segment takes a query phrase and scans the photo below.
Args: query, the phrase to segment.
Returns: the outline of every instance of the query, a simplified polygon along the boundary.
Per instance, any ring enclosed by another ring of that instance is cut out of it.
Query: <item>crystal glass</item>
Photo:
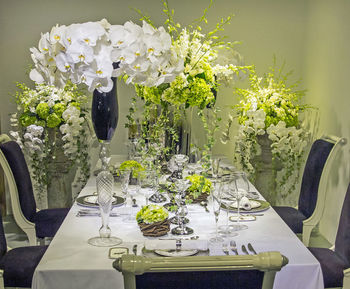
[[[172,234],[177,235],[189,235],[193,233],[193,229],[186,226],[185,225],[184,219],[188,212],[187,207],[185,203],[185,191],[191,186],[191,182],[188,180],[183,179],[179,179],[175,181],[175,187],[177,192],[175,196],[175,201],[178,207],[177,217],[178,219],[178,226],[172,229]]]
[[[229,237],[233,237],[238,235],[238,233],[234,232],[235,230],[236,229],[231,226],[233,225],[229,225],[229,208],[235,198],[235,186],[234,177],[231,173],[227,175],[221,177],[220,187],[221,195],[220,194],[221,200],[221,204],[223,204],[226,208],[226,224],[224,225],[219,226],[219,234],[223,236]]]
[[[223,243],[224,239],[218,235],[218,225],[217,225],[219,217],[221,204],[221,183],[217,177],[213,182],[214,183],[214,187],[211,193],[211,197],[213,208],[214,215],[215,219],[215,237],[209,239],[209,242],[213,244],[219,243]]]
[[[241,214],[240,213],[240,202],[243,197],[246,196],[249,190],[249,182],[245,173],[243,172],[236,172],[231,175],[233,175],[235,187],[234,186],[236,199],[237,213],[237,220],[236,224],[230,226],[233,227],[235,231],[242,230],[249,228],[247,227],[249,226],[240,223]]]
[[[139,194],[141,187],[141,176],[139,173],[135,174],[131,170],[129,176],[129,181],[126,190],[126,207],[129,207],[129,214],[122,220],[125,222],[131,223],[136,222],[136,215],[138,206],[136,202],[136,195]]]
[[[108,168],[108,164],[110,159],[109,152],[108,148],[109,142],[105,141],[101,141],[101,148],[100,157],[102,165],[102,169],[98,175],[97,174],[96,182],[98,198],[98,202],[100,210],[102,222],[102,226],[100,228],[98,237],[89,238],[88,243],[95,246],[108,247],[118,245],[122,243],[122,240],[119,238],[111,236],[111,230],[108,224],[112,205],[113,191],[113,186],[114,180],[113,175],[109,172]]]
[[[174,182],[177,180],[175,179],[182,179],[183,171],[184,168],[187,163],[188,163],[189,159],[187,155],[181,154],[177,154],[173,156],[169,162],[170,163],[171,169],[169,170],[173,171],[172,175],[169,177],[169,181]]]
[[[145,201],[146,205],[148,205],[150,196],[157,190],[158,184],[158,177],[156,171],[152,169],[147,169],[141,172],[140,171],[141,186],[140,193],[145,196]]]

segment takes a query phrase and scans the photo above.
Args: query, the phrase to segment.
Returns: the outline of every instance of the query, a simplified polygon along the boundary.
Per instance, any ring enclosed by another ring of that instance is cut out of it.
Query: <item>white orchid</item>
[[[30,48],[31,54],[35,67],[30,73],[30,78],[38,83],[46,82],[51,85],[64,86],[68,80],[76,84],[84,83],[90,91],[97,89],[101,92],[107,92],[111,90],[113,85],[111,78],[123,75],[128,75],[128,83],[137,83],[150,86],[172,81],[183,67],[181,60],[176,59],[171,51],[171,38],[164,28],[155,29],[144,21],[142,27],[130,21],[122,25],[111,25],[104,19],[98,22],[88,22],[80,24],[72,24],[68,26],[54,26],[51,31],[43,34],[40,38],[38,48]],[[119,67],[113,70],[113,62],[120,62]]]

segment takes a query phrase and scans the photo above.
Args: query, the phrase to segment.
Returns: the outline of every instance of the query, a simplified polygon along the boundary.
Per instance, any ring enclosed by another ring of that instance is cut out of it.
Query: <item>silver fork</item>
[[[225,254],[228,255],[229,255],[229,250],[227,241],[226,243],[225,241],[222,245],[222,249]]]
[[[237,255],[238,255],[238,250],[237,249],[236,242],[233,240],[231,240],[230,243],[230,247],[233,252]]]

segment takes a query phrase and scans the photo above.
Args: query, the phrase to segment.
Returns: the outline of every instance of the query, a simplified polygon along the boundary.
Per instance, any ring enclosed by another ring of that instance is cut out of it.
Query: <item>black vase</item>
[[[109,142],[112,138],[114,134],[118,121],[118,108],[117,93],[116,78],[112,77],[113,87],[111,91],[107,92],[100,92],[95,89],[93,93],[92,108],[92,120],[94,128],[96,135],[99,140]]]

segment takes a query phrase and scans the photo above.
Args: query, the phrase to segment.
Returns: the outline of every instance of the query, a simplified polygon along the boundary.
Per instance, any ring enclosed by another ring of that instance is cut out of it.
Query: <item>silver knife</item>
[[[245,245],[242,245],[242,249],[243,253],[247,254],[248,256],[249,254],[249,253],[246,248]]]
[[[248,243],[248,249],[256,255],[257,255],[257,253],[251,244],[252,243]]]

